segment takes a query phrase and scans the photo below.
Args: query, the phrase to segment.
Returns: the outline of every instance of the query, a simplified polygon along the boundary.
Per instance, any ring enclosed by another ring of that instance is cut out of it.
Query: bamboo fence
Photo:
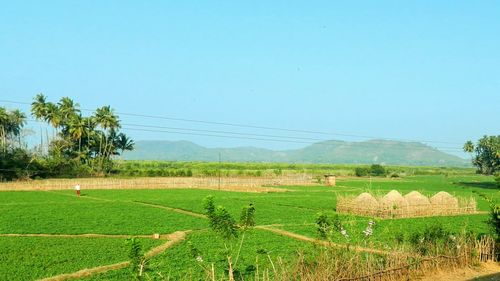
[[[336,210],[338,213],[359,215],[380,218],[406,218],[417,217],[440,216],[444,216],[470,214],[476,214],[477,212],[476,202],[474,198],[459,198],[457,205],[437,204],[438,203],[426,204],[415,204],[411,205],[406,203],[398,206],[394,205],[388,205],[380,204],[376,205],[364,204],[360,204],[360,202],[355,202],[355,196],[338,196],[337,201]]]
[[[0,183],[0,191],[33,190],[60,190],[71,189],[77,184],[81,185],[82,190],[89,189],[158,189],[181,188],[216,189],[234,190],[241,191],[283,191],[283,189],[271,188],[275,186],[310,185],[314,184],[311,176],[307,175],[286,175],[288,176],[264,177],[165,177],[118,178],[84,178],[62,179],[32,180],[28,181],[6,182]]]

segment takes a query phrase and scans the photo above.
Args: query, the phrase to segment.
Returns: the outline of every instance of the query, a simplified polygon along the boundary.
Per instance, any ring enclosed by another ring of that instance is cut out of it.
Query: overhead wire
[[[322,135],[352,137],[359,138],[374,139],[398,141],[411,142],[438,143],[460,145],[459,143],[440,141],[430,140],[419,140],[403,139],[382,137],[363,135],[349,134],[329,132],[319,131],[303,130],[283,128],[252,125],[222,122],[216,122],[212,121],[170,117],[164,116],[141,114],[117,111],[116,114],[120,115],[137,117],[159,119],[187,122],[206,124],[219,125],[237,127],[259,129],[292,132]],[[12,103],[17,104],[30,105],[32,103],[9,100],[0,99],[0,102]],[[81,108],[79,109],[88,112],[95,112],[95,110],[89,109]],[[290,138],[286,136],[271,136],[274,137],[281,137]],[[295,139],[300,139],[300,137],[291,137]],[[243,133],[234,133],[231,134],[245,134]],[[145,127],[151,125],[143,125]],[[255,134],[247,134],[250,135],[257,135]],[[189,130],[195,130],[194,128]]]

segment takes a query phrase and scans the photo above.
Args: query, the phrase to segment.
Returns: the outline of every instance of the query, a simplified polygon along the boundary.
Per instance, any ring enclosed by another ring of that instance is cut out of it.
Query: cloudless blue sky
[[[109,104],[118,111],[184,118],[403,139],[431,140],[458,143],[432,146],[460,147],[464,141],[500,132],[500,2],[494,1],[3,1],[0,10],[0,99],[30,102],[35,94],[42,92],[54,101],[63,96],[72,97],[86,109]],[[191,140],[206,146],[232,146],[249,145],[279,149],[304,146],[300,144],[278,143],[133,131],[127,131],[135,139]],[[202,129],[289,135],[351,140],[356,139],[334,135],[330,137],[139,118],[123,117],[123,122]],[[0,103],[4,106],[27,108],[13,104]]]

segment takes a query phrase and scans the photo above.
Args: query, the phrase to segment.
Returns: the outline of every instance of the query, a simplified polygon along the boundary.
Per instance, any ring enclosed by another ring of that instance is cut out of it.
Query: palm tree
[[[54,104],[50,102],[46,104],[45,115],[44,119],[49,123],[57,130],[60,126],[62,121],[62,117],[59,109],[57,105]]]
[[[108,134],[104,134],[105,143],[104,145],[104,149],[100,148],[100,154],[105,158],[109,157],[108,146],[110,145],[109,140],[114,138],[108,137],[115,133],[115,129],[120,128],[120,123],[118,117],[113,112],[110,106],[104,106],[97,109],[95,113],[95,120],[98,125],[106,131],[108,131]]]
[[[120,128],[120,124],[119,121],[118,116],[114,115],[113,110],[109,107],[111,106],[104,106],[102,107],[97,109],[95,115],[96,120],[97,124],[101,126],[104,130]]]
[[[68,97],[65,97],[61,98],[58,104],[59,109],[61,117],[63,121],[71,120],[73,116],[77,116],[80,112],[79,105],[78,103],[74,103],[74,101]]]
[[[11,134],[15,137],[18,137],[18,141],[20,147],[21,145],[21,132],[22,126],[23,128],[26,123],[26,115],[18,109],[16,109],[10,113],[10,127],[8,131]]]
[[[89,132],[87,132],[87,127],[86,120],[84,119],[80,116],[77,115],[72,117],[68,123],[68,132],[72,139],[77,140],[78,140],[79,148],[79,152],[81,152],[81,149],[82,137]]]
[[[134,145],[135,145],[134,141],[126,136],[125,134],[121,133],[116,137],[115,142],[115,146],[116,148],[121,150],[120,155],[122,155],[125,150],[126,150],[130,151],[134,149]]]
[[[6,143],[7,129],[9,121],[9,115],[6,109],[2,107],[0,107],[0,140],[2,143],[3,151],[5,152],[6,147]]]
[[[37,120],[44,119],[46,115],[46,105],[47,105],[46,101],[46,97],[41,93],[35,96],[33,103],[32,101],[31,108],[32,114]]]
[[[468,141],[464,144],[463,149],[465,152],[472,153],[474,150],[474,146],[473,142],[469,140],[470,141]]]

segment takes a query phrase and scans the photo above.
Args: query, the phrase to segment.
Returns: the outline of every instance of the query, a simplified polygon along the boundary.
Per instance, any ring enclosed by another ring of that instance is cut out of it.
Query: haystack
[[[413,217],[431,215],[432,213],[431,204],[428,198],[420,193],[416,191],[412,191],[404,196],[408,204],[408,211],[407,215]]]
[[[362,193],[353,200],[354,204],[355,204],[360,207],[372,209],[376,210],[378,208],[379,204],[378,201],[369,193],[366,192]]]
[[[432,198],[431,196],[430,201],[432,205],[443,206],[458,208],[458,199],[454,197],[448,193],[443,191],[436,193]]]
[[[442,191],[437,193],[437,194],[430,198],[430,201],[432,205],[433,211],[435,214],[439,214],[444,215],[458,213],[459,209],[458,199],[454,197],[448,193],[443,191]]]
[[[412,191],[404,196],[409,206],[420,206],[429,207],[431,203],[430,202],[428,198],[417,191]]]
[[[406,200],[399,192],[395,190],[391,190],[390,192],[380,199],[380,203],[384,209],[401,209],[405,207],[407,207],[408,204]]]

